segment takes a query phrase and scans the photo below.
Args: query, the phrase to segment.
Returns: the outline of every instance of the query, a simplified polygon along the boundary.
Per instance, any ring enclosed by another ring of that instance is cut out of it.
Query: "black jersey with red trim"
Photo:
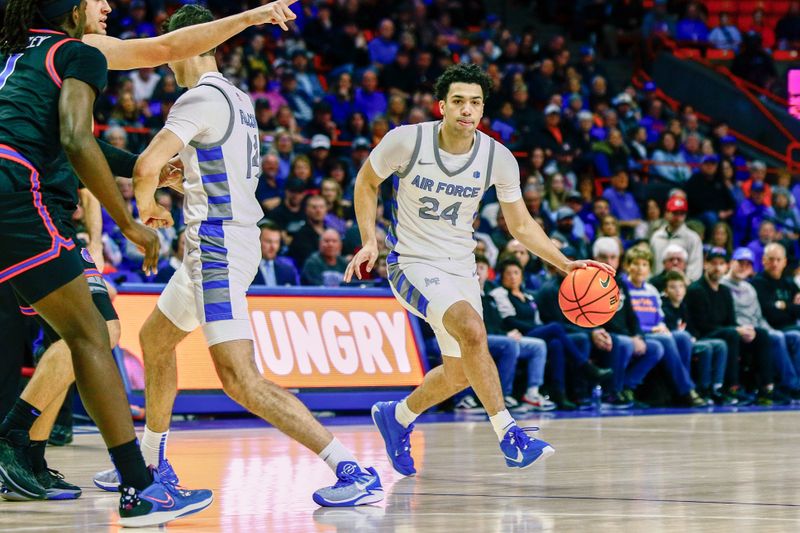
[[[21,53],[2,58],[0,77],[0,145],[7,145],[22,154],[40,173],[41,189],[46,204],[56,206],[75,206],[77,202],[77,184],[60,143],[59,99],[62,82],[68,78],[74,78],[89,84],[99,93],[105,88],[107,81],[107,61],[100,51],[59,31],[43,29],[31,29],[28,36],[29,46]],[[30,193],[31,185],[27,175],[21,176],[18,182],[0,180],[0,194]]]

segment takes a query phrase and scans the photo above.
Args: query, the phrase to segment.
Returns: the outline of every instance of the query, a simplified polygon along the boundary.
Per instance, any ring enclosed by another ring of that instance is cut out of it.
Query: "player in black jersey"
[[[281,0],[226,18],[152,38],[143,39],[121,40],[105,36],[105,20],[111,10],[106,0],[88,0],[86,11],[86,33],[82,41],[96,47],[107,57],[110,69],[142,68],[195,55],[219,44],[231,36],[251,25],[266,23],[276,24],[286,29],[285,22],[296,17],[287,7],[297,0]],[[73,380],[69,349],[56,333],[44,323],[45,339],[50,346],[37,367],[37,371],[21,396],[20,409],[27,403],[38,406],[46,406],[30,431],[32,443],[28,455],[37,472],[37,478],[45,477],[53,486],[46,487],[49,500],[80,497],[81,491],[78,487],[50,474],[44,459],[44,446],[67,388]],[[99,209],[93,216],[87,208],[88,228],[97,227],[98,231],[89,231],[90,240],[81,252],[84,270],[96,306],[107,323],[111,346],[115,345],[119,337],[119,321],[97,267],[93,263],[92,255],[101,262],[102,252]],[[136,156],[115,149],[99,141],[115,175],[130,177]],[[76,241],[71,220],[77,198],[66,196],[49,206],[53,217],[61,220],[65,228],[64,236]],[[63,190],[75,190],[68,183],[78,184],[66,159],[62,158],[59,171],[52,177],[64,183]],[[3,487],[0,491],[2,498],[13,499],[21,496]],[[20,308],[27,314],[35,312],[24,301]],[[97,203],[90,193],[81,196],[92,204]]]
[[[157,234],[131,218],[105,159],[93,135],[92,108],[97,95],[105,87],[106,58],[96,49],[79,41],[85,30],[87,0],[10,0],[7,4],[0,48],[7,60],[0,76],[0,265],[0,282],[8,282],[62,337],[71,350],[76,379],[83,402],[101,432],[122,479],[120,507],[121,525],[156,525],[202,509],[211,504],[211,491],[186,491],[160,481],[157,472],[147,469],[137,445],[121,379],[113,360],[107,356],[109,341],[105,324],[91,299],[81,259],[73,239],[66,237],[62,221],[53,218],[49,208],[75,195],[75,188],[58,179],[54,165],[64,153],[84,183],[104,205],[125,236],[145,251],[144,271],[155,271],[160,243]],[[13,489],[32,498],[43,498],[47,494],[26,463],[27,433],[40,411],[34,405],[18,403],[0,427],[0,478]]]

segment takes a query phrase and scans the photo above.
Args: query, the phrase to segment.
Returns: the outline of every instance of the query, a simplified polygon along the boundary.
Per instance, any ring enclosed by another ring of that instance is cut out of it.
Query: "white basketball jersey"
[[[451,262],[469,265],[474,263],[473,219],[478,215],[479,206],[485,191],[492,183],[492,168],[497,142],[484,134],[477,131],[469,158],[462,167],[451,171],[443,165],[439,151],[438,132],[441,122],[437,121],[402,127],[416,134],[416,143],[407,169],[393,176],[392,226],[387,237],[387,244],[401,261],[421,260],[443,264]]]
[[[254,109],[249,96],[234,86],[219,73],[209,73],[200,78],[200,82],[180,98],[190,97],[193,91],[205,90],[202,109],[203,117],[216,113],[216,118],[227,117],[227,129],[222,137],[207,143],[201,142],[202,136],[198,135],[179,153],[184,166],[184,215],[186,225],[205,221],[241,225],[255,225],[263,216],[263,211],[255,196],[260,170],[260,145]]]

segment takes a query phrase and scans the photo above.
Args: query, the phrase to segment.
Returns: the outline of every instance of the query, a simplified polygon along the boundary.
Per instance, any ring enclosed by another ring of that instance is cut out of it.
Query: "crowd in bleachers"
[[[561,275],[529,254],[509,233],[493,192],[486,195],[475,233],[487,321],[510,406],[571,409],[588,394],[586,384],[604,382],[605,405],[620,409],[642,404],[641,397],[699,407],[713,403],[783,402],[800,396],[800,333],[796,333],[800,309],[797,284],[800,184],[786,169],[768,169],[765,162],[743,158],[736,139],[724,121],[705,127],[691,107],[672,109],[660,98],[656,84],[614,86],[595,47],[556,36],[542,41],[531,27],[514,33],[479,1],[360,2],[339,0],[300,3],[299,15],[288,34],[266,27],[253,29],[216,50],[223,74],[250,94],[255,104],[263,154],[257,196],[264,209],[261,237],[262,261],[254,285],[340,285],[348,257],[361,246],[352,204],[355,175],[373,147],[391,128],[439,118],[432,83],[447,66],[463,61],[483,66],[494,81],[480,129],[515,151],[521,167],[520,184],[529,212],[568,255],[619,263],[624,306],[608,325],[588,332],[565,322],[555,298]],[[140,152],[181,93],[166,66],[118,76],[97,106],[97,119],[110,143]],[[743,35],[721,17],[717,28],[704,22],[705,5],[686,1],[681,15],[675,18],[661,0],[649,11],[636,1],[595,2],[615,15],[595,40],[605,55],[616,55],[624,33],[665,32],[680,40],[693,40],[736,49]],[[161,230],[163,259],[159,275],[147,279],[140,271],[142,255],[126,241],[109,217],[104,218],[106,277],[111,281],[165,282],[180,263],[182,251],[181,197],[164,189],[157,201],[172,211],[177,226]],[[172,2],[113,1],[109,32],[124,37],[154,35]],[[800,42],[800,2],[790,2],[773,36],[777,47],[796,48]],[[658,386],[637,393],[652,371],[661,372],[670,392],[658,396]],[[525,393],[515,395],[514,372],[518,358],[526,360]],[[368,283],[386,287],[385,249]],[[130,180],[117,179],[131,210],[136,211]],[[389,225],[390,209],[379,208],[379,237]],[[718,312],[730,303],[716,287],[721,282],[733,295],[729,316]],[[479,408],[469,391],[458,400],[463,409]],[[221,16],[231,9],[227,2],[207,2]],[[391,198],[389,183],[380,193],[383,203]],[[551,399],[538,391],[544,384]]]

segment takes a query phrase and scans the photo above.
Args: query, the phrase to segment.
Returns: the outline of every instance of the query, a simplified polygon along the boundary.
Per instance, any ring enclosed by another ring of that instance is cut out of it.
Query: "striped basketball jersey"
[[[242,225],[255,225],[264,215],[255,195],[260,169],[260,144],[253,105],[248,95],[235,87],[217,72],[203,74],[197,85],[181,96],[173,107],[164,127],[174,133],[184,141],[185,146],[179,154],[184,167],[184,217],[187,225],[206,222]]]
[[[501,144],[481,132],[476,132],[471,150],[464,154],[448,154],[439,148],[439,130],[442,122],[429,122],[420,124],[398,127],[391,131],[371,153],[370,161],[376,172],[383,177],[393,173],[393,198],[391,204],[392,226],[387,235],[387,244],[401,261],[427,261],[457,269],[470,268],[474,261],[473,221],[477,215],[483,195],[490,186],[496,185],[499,198],[505,202],[513,202],[521,198],[518,166],[512,154]]]

